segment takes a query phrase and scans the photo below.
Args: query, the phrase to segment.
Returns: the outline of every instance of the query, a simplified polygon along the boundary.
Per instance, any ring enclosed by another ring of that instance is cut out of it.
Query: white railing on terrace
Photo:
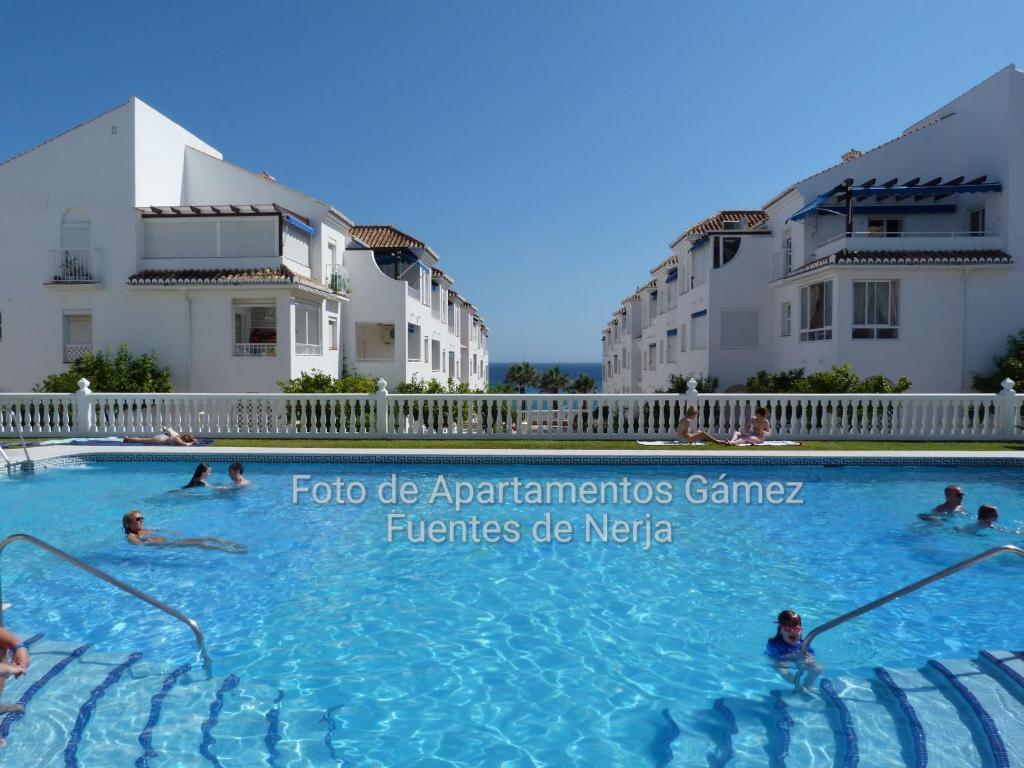
[[[299,356],[317,356],[322,355],[322,344],[295,343],[295,353]]]
[[[77,361],[87,353],[92,351],[92,344],[65,344],[63,348],[63,363],[71,363]]]
[[[409,284],[407,284],[407,288],[408,296],[413,298],[420,301],[420,292],[419,288]]]
[[[258,357],[272,357],[277,355],[277,343],[234,343],[232,352],[233,356]]]
[[[326,283],[333,292],[341,294],[351,294],[351,283],[349,273],[346,267],[335,265],[329,268],[329,272]]]
[[[50,250],[50,271],[43,282],[54,284],[69,283],[98,283],[102,281],[101,266],[98,252],[94,247]]]
[[[686,394],[389,394],[382,380],[375,394],[140,394],[92,393],[83,379],[76,394],[0,394],[0,435],[16,435],[19,420],[28,436],[151,435],[167,426],[201,436],[459,438],[556,439],[671,439],[683,409],[696,404],[701,428],[726,437],[743,427],[758,406],[768,408],[775,439],[808,440],[952,440],[997,441],[1016,439],[1024,401],[1007,379],[1000,394],[797,395],[699,394],[692,383]]]
[[[851,249],[877,251],[913,249],[918,247],[932,250],[955,249],[980,250],[998,247],[1000,243],[999,233],[994,231],[926,231],[922,232],[908,231],[893,233],[875,233],[867,231],[855,231],[849,235],[844,232],[815,245],[811,260],[824,257],[843,249],[849,240],[856,240],[848,245]],[[923,243],[913,243],[917,239],[921,239]],[[954,244],[949,240],[960,240]]]

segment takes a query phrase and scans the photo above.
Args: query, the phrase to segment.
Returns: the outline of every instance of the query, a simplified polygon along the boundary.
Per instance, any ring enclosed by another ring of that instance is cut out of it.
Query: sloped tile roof
[[[832,265],[908,266],[919,265],[955,266],[962,265],[1008,265],[1013,263],[1012,257],[1006,252],[995,249],[981,250],[915,250],[893,251],[865,251],[841,250],[834,254],[816,259],[792,270],[786,277],[791,277],[811,272]]]
[[[393,248],[428,249],[427,245],[421,241],[405,233],[390,225],[355,225],[350,230],[350,234],[369,248]]]
[[[679,241],[688,236],[694,235],[698,237],[706,233],[723,229],[724,224],[738,222],[744,224],[747,229],[755,227],[768,219],[767,214],[762,210],[723,210],[691,226],[681,234],[671,243],[670,247],[675,246]]]

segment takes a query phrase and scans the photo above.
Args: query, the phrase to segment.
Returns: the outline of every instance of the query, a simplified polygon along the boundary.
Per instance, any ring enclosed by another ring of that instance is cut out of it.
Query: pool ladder
[[[11,417],[11,423],[16,425],[18,430],[22,449],[25,455],[25,460],[22,464],[22,469],[31,471],[33,465],[29,452],[27,443],[25,439],[20,417],[15,409],[11,409],[10,413]],[[8,475],[11,474],[14,463],[9,458],[2,445],[0,445],[0,456],[5,462]]]
[[[203,661],[203,668],[208,677],[212,676],[212,661],[207,651],[204,634],[195,620],[174,608],[91,565],[42,540],[28,534],[18,533],[7,536],[0,543],[0,556],[8,545],[16,541],[23,541],[33,545],[98,578],[169,615],[188,626],[195,638],[199,654]],[[2,580],[0,581],[0,628],[3,624]]]
[[[1014,545],[1003,545],[985,551],[975,556],[934,573],[831,620],[815,628],[807,635],[802,644],[803,657],[806,657],[811,647],[812,640],[823,633],[894,600],[953,574],[996,556],[1009,553],[1024,557],[1024,549]]]

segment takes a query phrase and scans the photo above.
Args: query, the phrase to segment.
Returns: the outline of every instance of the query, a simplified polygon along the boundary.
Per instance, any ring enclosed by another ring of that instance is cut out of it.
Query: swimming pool
[[[780,682],[761,655],[779,609],[798,608],[808,629],[892,589],[1018,535],[968,536],[914,522],[917,513],[935,506],[949,481],[965,486],[967,508],[995,503],[1006,527],[1019,527],[1024,488],[1019,470],[1004,467],[848,466],[621,466],[481,464],[251,463],[247,469],[254,486],[241,492],[177,491],[191,473],[190,463],[88,462],[51,468],[29,477],[0,480],[4,532],[33,534],[191,614],[206,632],[217,676],[233,675],[273,695],[276,736],[237,764],[262,764],[287,765],[708,765],[708,714],[716,698],[765,695]],[[999,620],[990,600],[1019,605],[1024,598],[1019,562],[990,562],[886,606],[821,638],[816,648],[829,676],[869,674],[875,666],[912,667],[931,657],[972,656],[980,649],[1018,646],[1019,627]],[[24,545],[14,544],[3,558],[3,597],[14,604],[5,621],[14,631],[94,644],[97,652],[137,651],[168,666],[195,655],[190,633],[167,617]],[[400,511],[410,520],[479,518],[520,521],[525,532],[547,512],[583,531],[587,513],[629,520],[651,517],[671,524],[673,543],[539,543],[526,533],[519,542],[414,544],[399,536],[387,543],[387,513]],[[671,483],[671,504],[470,504],[457,514],[446,503],[381,505],[375,489],[393,474],[429,495],[440,475],[479,486],[496,481]],[[685,492],[685,480],[698,474],[714,482],[724,472],[728,480],[801,483],[800,504],[692,503]],[[143,510],[148,527],[235,540],[249,546],[249,554],[130,546],[121,535],[120,516],[131,507]],[[366,486],[369,498],[359,506],[292,502],[294,475]],[[120,702],[135,729],[143,729],[150,706],[149,697]],[[214,481],[225,482],[226,463],[216,463]],[[199,731],[179,738],[201,744]]]

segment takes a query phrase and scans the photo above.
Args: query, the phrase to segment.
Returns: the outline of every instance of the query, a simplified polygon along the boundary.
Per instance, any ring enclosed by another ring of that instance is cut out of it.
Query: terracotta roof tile
[[[791,277],[814,271],[832,265],[910,266],[915,265],[946,265],[955,266],[967,264],[978,265],[1008,265],[1013,263],[1012,257],[1004,251],[993,249],[981,250],[916,250],[894,251],[862,251],[842,250],[831,255],[819,258],[792,270],[786,277]]]
[[[421,249],[425,250],[429,247],[421,241],[405,233],[390,225],[355,225],[350,230],[350,234],[369,248],[398,248]]]
[[[767,214],[762,210],[723,210],[691,226],[680,235],[671,243],[670,247],[674,246],[685,237],[693,235],[700,236],[706,233],[723,229],[724,224],[738,222],[744,224],[747,229],[755,227],[768,219]]]
[[[131,275],[126,283],[132,286],[223,285],[301,285],[323,293],[333,293],[329,287],[315,280],[296,274],[284,266],[274,268],[218,269],[145,270]]]

